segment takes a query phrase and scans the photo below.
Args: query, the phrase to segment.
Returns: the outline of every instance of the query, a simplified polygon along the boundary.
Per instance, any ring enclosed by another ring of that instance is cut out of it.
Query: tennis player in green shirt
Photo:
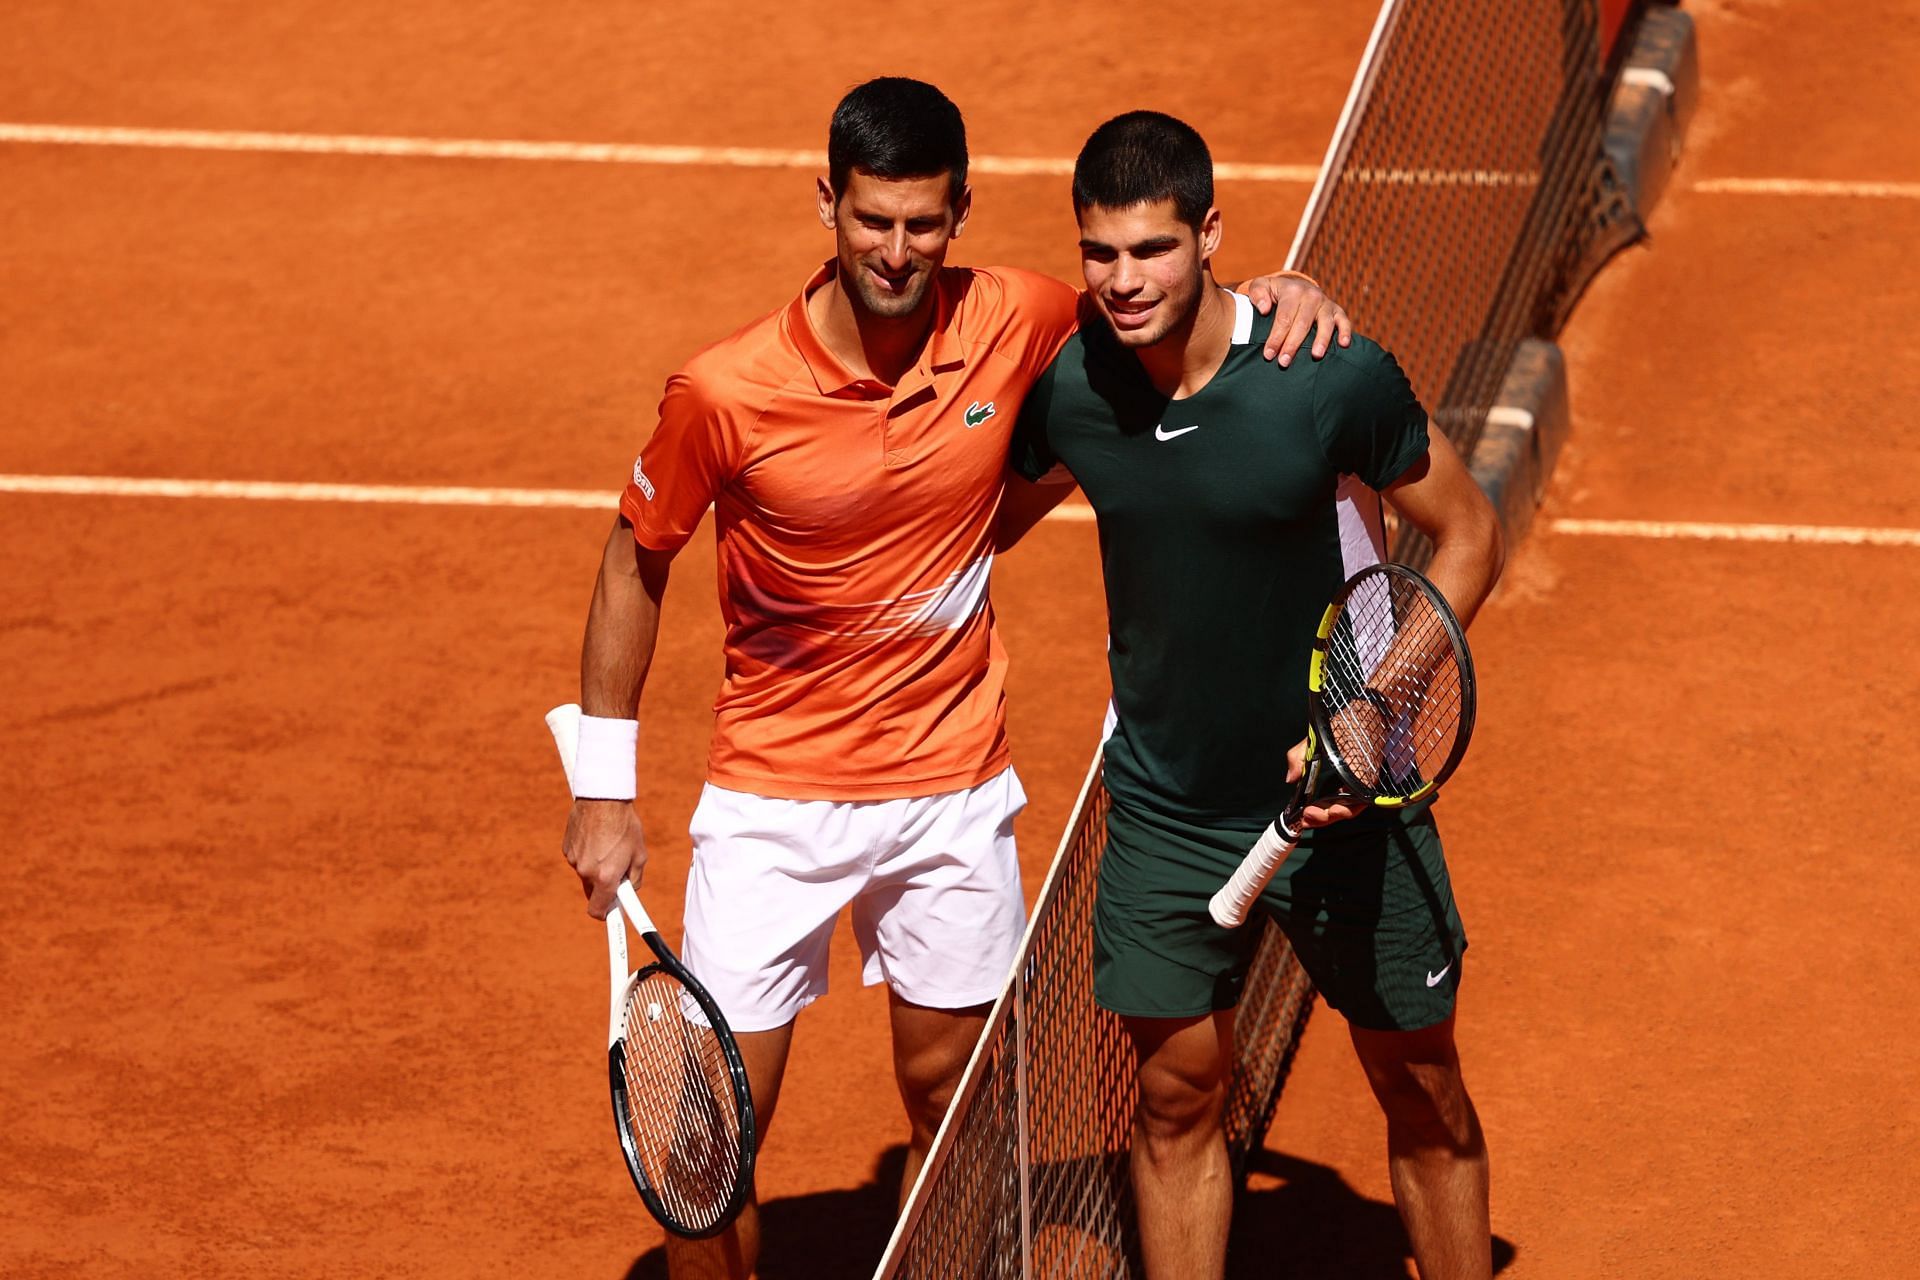
[[[1095,997],[1129,1029],[1141,1059],[1132,1164],[1144,1257],[1152,1280],[1215,1280],[1223,1274],[1232,1189],[1222,1126],[1236,1006],[1258,931],[1215,926],[1206,907],[1300,776],[1309,650],[1322,609],[1347,576],[1384,556],[1381,498],[1434,541],[1430,575],[1465,621],[1489,593],[1501,565],[1501,535],[1491,507],[1444,436],[1436,433],[1394,357],[1361,336],[1321,360],[1280,368],[1260,358],[1270,321],[1214,282],[1209,263],[1222,237],[1208,150],[1196,131],[1169,116],[1138,111],[1101,125],[1077,158],[1073,189],[1086,287],[1080,327],[1027,396],[1014,434],[1013,468],[1033,484],[1011,486],[1002,540],[1009,540],[1078,482],[1096,511],[1109,613],[1114,722],[1103,752],[1111,809],[1095,914]],[[1330,1005],[1340,1011],[1387,1122],[1391,1182],[1421,1275],[1427,1280],[1491,1276],[1487,1152],[1454,1047],[1454,1011],[1466,943],[1433,815],[1425,807],[1379,811],[1333,802],[1307,808],[1308,834],[1262,896]]]

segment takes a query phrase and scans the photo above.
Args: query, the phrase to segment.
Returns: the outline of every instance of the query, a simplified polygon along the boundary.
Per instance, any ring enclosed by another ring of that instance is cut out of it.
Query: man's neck
[[[930,334],[937,307],[937,285],[931,282],[921,306],[906,316],[895,318],[877,317],[858,304],[836,270],[828,281],[807,298],[808,315],[821,342],[855,375],[893,386],[917,363]]]
[[[1154,388],[1173,399],[1183,399],[1200,391],[1220,368],[1230,348],[1235,316],[1233,297],[1215,283],[1210,272],[1203,279],[1201,298],[1186,321],[1152,346],[1137,349],[1135,353]]]

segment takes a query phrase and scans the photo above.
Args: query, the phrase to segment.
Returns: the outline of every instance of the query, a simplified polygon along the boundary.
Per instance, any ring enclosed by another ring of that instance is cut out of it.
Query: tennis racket
[[[1475,678],[1463,628],[1439,589],[1417,571],[1400,564],[1377,564],[1361,570],[1343,584],[1322,617],[1309,667],[1309,720],[1304,773],[1281,815],[1270,824],[1224,887],[1209,902],[1210,915],[1222,927],[1239,927],[1268,882],[1301,838],[1301,814],[1307,804],[1333,793],[1383,806],[1400,806],[1427,799],[1452,774],[1465,752],[1475,719]],[[1321,783],[1330,771],[1334,785],[1324,790]]]
[[[720,1233],[740,1212],[750,1193],[755,1155],[755,1119],[746,1071],[733,1036],[711,996],[684,967],[652,923],[631,884],[623,881],[617,889],[618,903],[606,917],[611,989],[608,1044],[609,1080],[618,1139],[629,1173],[646,1207],[667,1230],[690,1239]],[[582,710],[570,703],[548,713],[547,721],[571,781]],[[656,959],[635,972],[629,970],[626,929],[629,919]]]

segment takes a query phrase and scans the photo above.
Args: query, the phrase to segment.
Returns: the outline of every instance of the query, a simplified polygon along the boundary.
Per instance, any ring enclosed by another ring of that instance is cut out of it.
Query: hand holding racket
[[[721,1232],[742,1209],[750,1192],[755,1154],[755,1120],[745,1067],[732,1034],[713,999],[681,963],[653,925],[630,881],[617,885],[617,903],[606,917],[611,991],[608,1042],[609,1079],[618,1138],[629,1172],[646,1207],[669,1232],[694,1239]],[[570,703],[548,713],[547,720],[571,782],[581,710]],[[636,972],[629,971],[625,923],[629,919],[656,959]]]
[[[1475,680],[1463,629],[1438,587],[1403,564],[1378,564],[1363,569],[1344,584],[1322,617],[1309,670],[1309,722],[1304,773],[1284,811],[1266,830],[1209,906],[1211,916],[1225,928],[1243,924],[1255,900],[1301,838],[1303,808],[1322,796],[1322,766],[1329,766],[1341,795],[1388,807],[1425,800],[1451,775],[1464,754],[1475,719]]]

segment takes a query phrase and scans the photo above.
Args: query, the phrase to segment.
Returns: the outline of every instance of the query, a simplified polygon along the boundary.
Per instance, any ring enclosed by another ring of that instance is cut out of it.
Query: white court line
[[[414,486],[61,475],[0,475],[0,492],[72,496],[98,496],[415,505],[585,509],[612,511],[618,507],[618,491],[439,486]],[[1046,519],[1075,523],[1093,522],[1092,509],[1073,503],[1055,508]]]
[[[0,492],[74,496],[103,496],[414,505],[584,509],[611,511],[618,506],[618,494],[613,491],[493,487],[417,486],[59,475],[0,475]],[[1851,545],[1920,546],[1920,529],[1800,525],[1640,521],[1559,518],[1549,522],[1553,532],[1573,535]],[[1092,523],[1093,509],[1079,502],[1053,508],[1046,519],[1066,523]]]
[[[1709,194],[1739,194],[1795,196],[1920,199],[1920,182],[1841,181],[1768,178],[1721,178],[1700,180],[1690,185],[1692,191]]]
[[[1575,519],[1555,519],[1549,524],[1553,532],[1566,534],[1667,539],[1724,540],[1779,543],[1810,543],[1844,545],[1920,546],[1920,529],[1882,528],[1809,525],[1713,523]]]
[[[825,169],[828,160],[824,151],[791,149],[467,139],[138,128],[0,122],[0,142],[214,151],[476,159],[674,166]],[[1071,175],[1074,161],[1068,158],[987,156],[972,157],[971,172],[995,175]],[[1222,162],[1214,166],[1217,179],[1309,183],[1318,175],[1315,166]]]
[[[235,499],[277,501],[562,508],[613,510],[619,499],[616,491],[345,484],[59,475],[0,475],[0,492],[81,496],[102,496]]]
[[[583,509],[611,511],[618,506],[618,494],[612,491],[495,487],[417,486],[59,475],[0,475],[0,492],[74,496],[104,496],[413,505]],[[1920,546],[1920,529],[1798,525],[1601,520],[1561,518],[1549,522],[1553,532],[1574,535],[1852,545]],[[1046,519],[1066,523],[1092,523],[1093,509],[1079,502],[1053,508]]]
[[[508,160],[673,166],[824,169],[827,157],[822,150],[484,139],[442,139],[402,136],[168,129],[0,122],[0,143],[146,148],[237,152]],[[1697,181],[1689,188],[1700,193],[1920,199],[1920,183],[1759,178],[1722,178]],[[1537,185],[1537,173],[1488,170],[1368,169],[1340,174],[1341,181],[1364,185],[1509,187]],[[1074,160],[1061,157],[986,156],[973,157],[970,168],[975,173],[1008,176],[1068,176]],[[1214,175],[1221,180],[1311,184],[1320,171],[1313,165],[1217,162]]]

